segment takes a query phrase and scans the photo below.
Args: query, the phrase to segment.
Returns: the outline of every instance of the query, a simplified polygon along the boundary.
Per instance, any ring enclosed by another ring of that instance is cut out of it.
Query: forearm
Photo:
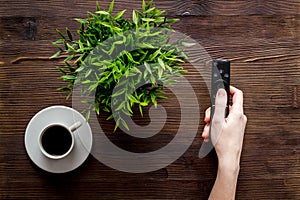
[[[235,197],[237,182],[239,171],[239,164],[233,164],[227,165],[229,164],[223,164],[219,163],[218,172],[216,180],[210,195],[209,200],[222,200],[226,199],[227,200],[231,200],[235,199]]]

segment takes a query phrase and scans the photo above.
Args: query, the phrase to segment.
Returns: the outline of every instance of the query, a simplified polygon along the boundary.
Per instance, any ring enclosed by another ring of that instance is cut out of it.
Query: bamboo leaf
[[[57,48],[61,51],[59,52],[63,52],[63,50],[60,45],[59,45],[55,42],[51,43]]]
[[[96,11],[100,11],[100,7],[98,1],[96,3]]]
[[[143,110],[141,105],[139,105],[139,110],[142,117],[143,115]]]
[[[161,67],[158,67],[158,78],[161,79],[164,71],[163,70]]]
[[[181,20],[179,19],[169,19],[165,21],[167,22],[165,23],[175,23]]]
[[[123,103],[122,101],[114,111],[119,111],[125,107],[125,102],[123,100]]]
[[[142,10],[145,11],[146,11],[147,8],[145,7],[147,6],[145,0],[143,0],[142,3]]]
[[[75,22],[76,21],[82,24],[88,24],[89,22],[87,20],[83,19],[75,18]]]
[[[185,47],[191,47],[197,44],[195,43],[182,42],[181,44]]]
[[[110,13],[110,15],[113,11],[114,5],[114,0],[112,0],[112,1],[109,8],[108,13]]]
[[[123,88],[115,92],[113,92],[112,97],[116,97],[121,95],[121,94],[125,93],[126,89],[127,88]]]
[[[151,68],[149,64],[146,62],[144,62],[144,64],[146,68],[147,71],[151,74],[152,74]]]
[[[96,100],[94,104],[94,109],[97,115],[101,114],[100,113],[100,111],[99,104]]]
[[[66,30],[68,36],[71,41],[73,41],[73,37],[71,32],[67,27]]]
[[[148,103],[146,102],[140,102],[140,105],[143,106],[148,106]]]
[[[106,11],[98,11],[95,13],[102,15],[110,15],[110,13]]]
[[[89,86],[88,91],[94,91],[98,86],[98,84],[96,83],[92,85],[90,85],[90,88]]]
[[[164,63],[161,58],[158,58],[159,65],[163,68],[164,71],[166,68]]]
[[[57,71],[58,69],[62,74],[66,75],[67,73],[63,68],[59,67],[57,67]]]
[[[65,37],[59,29],[56,29],[56,32],[65,40],[67,39]]]
[[[90,80],[86,80],[81,82],[83,84],[90,84],[92,82]]]
[[[119,126],[120,121],[118,120],[117,120],[115,125],[114,132],[116,131]]]
[[[90,116],[90,111],[89,109],[86,113],[86,116],[85,117],[87,121],[89,120]]]
[[[135,11],[136,10],[133,10],[132,15],[132,19],[134,24],[138,25],[138,17]]]
[[[65,75],[61,77],[63,80],[76,80],[76,77],[71,75]]]
[[[156,9],[157,8],[153,7],[151,8],[149,8],[146,12],[146,13],[150,13]],[[153,4],[151,3],[153,2],[149,2],[148,7],[150,5],[151,7],[150,3]]]
[[[60,51],[52,55],[49,59],[52,59],[57,57],[61,55],[61,52]]]
[[[114,19],[117,20],[123,16],[123,14],[127,11],[125,10],[122,11],[118,13],[114,16]]]
[[[125,123],[125,119],[124,121],[121,117],[120,119],[121,123],[123,126],[124,127],[129,131],[130,130],[126,122]]]

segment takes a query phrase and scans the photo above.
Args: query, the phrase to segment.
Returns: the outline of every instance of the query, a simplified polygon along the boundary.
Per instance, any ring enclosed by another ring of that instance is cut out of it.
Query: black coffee
[[[48,154],[56,156],[62,155],[66,153],[70,148],[72,144],[72,137],[67,129],[63,127],[58,125],[55,125],[50,127],[45,130],[44,134],[43,134],[41,142],[44,149]]]

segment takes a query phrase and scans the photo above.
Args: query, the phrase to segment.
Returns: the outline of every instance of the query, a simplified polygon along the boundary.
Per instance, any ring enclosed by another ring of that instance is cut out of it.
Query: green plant
[[[59,50],[52,58],[62,55],[68,55],[64,61],[66,66],[57,68],[62,74],[61,78],[68,83],[66,87],[58,88],[60,90],[69,92],[68,98],[72,93],[74,85],[79,84],[86,86],[82,93],[89,95],[94,95],[94,100],[90,101],[84,101],[90,106],[84,111],[88,120],[92,108],[99,115],[102,111],[111,113],[108,119],[114,118],[116,122],[115,128],[121,125],[129,129],[123,116],[133,116],[132,106],[137,105],[143,116],[143,111],[142,107],[147,106],[152,102],[156,107],[158,99],[165,99],[162,83],[171,85],[174,81],[173,76],[180,76],[185,72],[180,64],[186,62],[187,57],[175,44],[168,44],[169,35],[163,33],[163,29],[172,32],[171,24],[175,23],[179,19],[168,19],[164,16],[165,12],[156,8],[152,0],[147,3],[143,0],[142,3],[142,11],[132,10],[132,19],[128,20],[123,17],[125,10],[113,15],[114,0],[111,3],[108,11],[101,10],[97,2],[96,13],[88,12],[88,17],[85,19],[74,19],[81,24],[77,32],[79,39],[75,40],[70,30],[66,27],[66,35],[57,29],[57,32],[61,38],[53,43]],[[145,83],[140,87],[136,87],[140,83]],[[132,49],[133,45],[138,48]],[[125,50],[130,48],[130,52]]]

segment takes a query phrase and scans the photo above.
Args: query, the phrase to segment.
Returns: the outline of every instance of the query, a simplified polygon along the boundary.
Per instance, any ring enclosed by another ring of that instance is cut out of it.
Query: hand
[[[218,172],[216,180],[208,200],[217,200],[226,199],[231,200],[235,199],[236,188],[239,171],[240,158],[243,144],[244,133],[247,119],[243,111],[243,92],[232,86],[230,88],[230,92],[233,97],[233,103],[230,109],[228,117],[224,119],[227,100],[226,91],[222,89],[218,91],[215,103],[215,110],[211,125],[210,124],[210,109],[206,110],[205,122],[207,123],[204,129],[202,136],[206,142],[209,140],[209,134],[211,134],[210,138],[215,148],[218,158],[219,163],[218,168]]]
[[[230,108],[228,117],[224,118],[225,114],[225,110],[227,101],[226,92],[224,89],[220,89],[217,94],[215,105],[215,112],[211,124],[210,123],[210,108],[206,110],[205,120],[206,124],[202,136],[206,143],[209,139],[209,134],[211,134],[210,138],[215,148],[218,158],[219,162],[219,166],[232,167],[239,167],[240,158],[242,149],[245,127],[247,122],[247,118],[244,114],[243,107],[243,95],[242,91],[232,86],[230,88],[230,92],[232,96],[232,100],[233,104]]]

